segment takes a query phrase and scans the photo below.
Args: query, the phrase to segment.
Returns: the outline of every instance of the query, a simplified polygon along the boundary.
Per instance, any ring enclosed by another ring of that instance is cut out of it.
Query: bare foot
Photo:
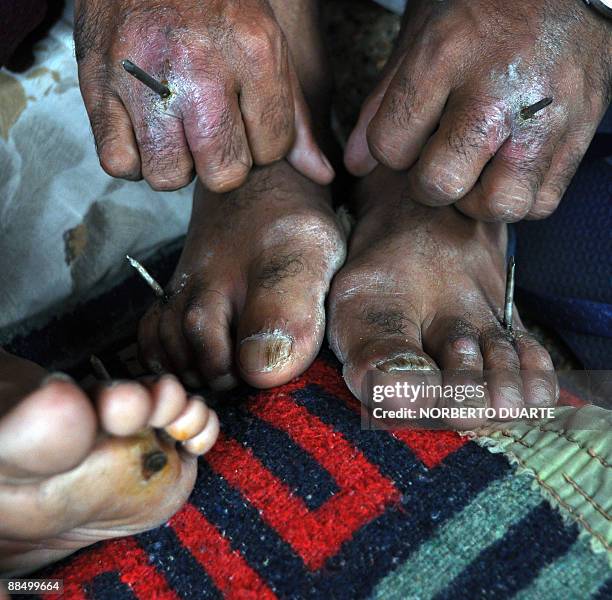
[[[316,357],[325,334],[325,300],[332,277],[345,259],[344,235],[332,209],[328,190],[304,178],[285,162],[253,171],[243,188],[226,195],[213,194],[198,186],[187,241],[175,273],[168,287],[170,302],[155,304],[140,325],[139,346],[144,363],[154,371],[162,368],[181,376],[185,383],[194,387],[204,382],[219,390],[234,386],[239,375],[255,387],[270,387],[282,384],[303,372]]]
[[[429,208],[413,202],[403,194],[405,180],[402,175],[379,167],[375,172],[361,182],[356,199],[357,224],[350,242],[347,263],[334,279],[329,302],[329,342],[344,366],[344,376],[351,391],[362,400],[364,379],[368,369],[398,375],[404,372],[444,369],[480,373],[484,370],[499,371],[489,392],[492,407],[551,406],[556,402],[558,391],[551,360],[547,352],[525,329],[518,315],[514,317],[515,329],[513,337],[500,324],[504,299],[505,279],[506,225],[478,222],[466,217],[453,208]],[[525,371],[533,374],[525,379]]]
[[[239,376],[255,387],[270,387],[282,384],[304,371],[315,358],[324,338],[325,326],[325,300],[332,277],[345,259],[345,236],[332,210],[329,191],[302,176],[284,160],[272,165],[254,170],[241,188],[229,194],[213,194],[197,186],[187,241],[178,266],[168,288],[171,298],[168,305],[155,305],[141,323],[139,341],[141,356],[150,369],[165,369],[177,374],[192,388],[204,382],[216,389],[228,389],[235,385]],[[311,0],[271,0],[270,4],[287,40],[295,68],[312,115],[312,125],[319,143],[329,157],[334,154],[329,138],[331,79],[320,33],[318,2]]]
[[[48,375],[41,367],[0,350],[0,529],[0,574],[15,575],[39,568],[100,540],[135,534],[162,524],[182,506],[192,489],[196,474],[196,456],[209,450],[217,438],[219,426],[216,414],[208,408],[202,398],[188,396],[176,379],[169,375],[142,383],[116,382],[102,386],[88,397],[74,382],[64,375]],[[163,429],[163,434],[154,432],[152,427]]]

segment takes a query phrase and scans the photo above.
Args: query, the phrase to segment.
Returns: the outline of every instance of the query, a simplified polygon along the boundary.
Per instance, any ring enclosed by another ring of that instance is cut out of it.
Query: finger
[[[549,170],[561,134],[558,128],[525,123],[519,131],[506,141],[482,172],[480,180],[469,193],[456,203],[457,208],[468,216],[479,220],[492,221],[500,221],[510,223],[519,221],[526,217],[533,207],[537,195]]]
[[[382,93],[380,86],[366,103],[356,128],[349,141],[345,157],[347,167],[353,174],[362,176],[370,172],[377,162],[396,170],[404,170],[415,162],[421,150],[437,126],[450,90],[450,80],[446,65],[439,57],[434,60],[424,52],[425,46],[419,46],[410,50]],[[385,87],[385,79],[381,85]],[[381,104],[374,110],[377,103]]]
[[[556,210],[572,179],[576,173],[592,139],[592,134],[587,136],[567,136],[563,141],[552,162],[551,166],[537,195],[533,206],[526,219],[533,220],[546,218]]]
[[[314,137],[311,116],[305,99],[296,75],[293,71],[291,75],[294,106],[294,124],[295,136],[294,143],[287,157],[288,162],[299,172],[313,181],[321,185],[329,185],[336,175],[331,164],[318,145]]]
[[[404,170],[410,167],[417,159],[421,150],[437,127],[447,99],[450,87],[449,83],[445,81],[443,73],[428,74],[437,80],[433,87],[426,77],[424,67],[415,65],[405,64],[396,75],[390,85],[378,111],[369,125],[367,132],[368,146],[372,155],[378,162],[395,170]]]
[[[212,89],[203,102],[192,102],[186,108],[184,114],[184,129],[189,147],[193,156],[197,173],[205,187],[216,193],[222,193],[238,188],[246,179],[253,163],[246,132],[235,90]],[[210,82],[203,87],[210,88]]]
[[[182,119],[175,112],[173,100],[165,100],[132,78],[126,72],[125,76],[130,80],[124,82],[125,87],[121,94],[131,119],[140,154],[142,175],[152,188],[159,191],[170,191],[182,188],[190,183],[193,178],[193,163],[184,134]]]
[[[378,111],[391,81],[395,76],[403,58],[399,48],[395,48],[389,60],[383,69],[379,83],[361,107],[358,121],[350,135],[346,145],[344,157],[345,166],[350,173],[359,177],[365,176],[373,170],[378,163],[375,158],[371,155],[367,138],[367,130],[371,121]]]
[[[294,105],[290,79],[287,45],[283,35],[276,36],[260,36],[258,43],[264,43],[265,47],[260,49],[256,56],[265,56],[267,60],[259,60],[254,68],[244,75],[240,95],[240,106],[252,156],[255,163],[259,165],[267,165],[283,158],[288,152],[294,141]]]
[[[80,87],[91,125],[101,166],[110,175],[114,177],[131,180],[139,180],[141,176],[140,157],[130,118],[121,100],[112,89],[104,72],[79,67]]]
[[[476,183],[483,169],[511,133],[511,123],[504,104],[497,99],[488,97],[470,98],[465,99],[458,95],[450,100],[445,110],[438,129],[426,144],[418,160],[409,173],[409,189],[411,198],[421,203],[432,206],[441,206],[451,204],[463,197]]]

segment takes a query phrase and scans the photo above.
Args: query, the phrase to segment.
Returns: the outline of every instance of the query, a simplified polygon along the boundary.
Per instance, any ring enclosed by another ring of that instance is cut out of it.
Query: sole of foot
[[[219,195],[206,192],[200,185],[196,190],[187,240],[177,268],[168,286],[169,302],[155,304],[141,322],[139,333],[140,355],[145,366],[154,372],[165,370],[176,374],[187,386],[196,388],[204,384],[218,390],[231,389],[240,378],[260,389],[283,384],[302,373],[316,357],[325,335],[325,301],[332,277],[345,259],[345,236],[331,205],[329,191],[300,175],[283,160],[270,166],[254,170],[243,187],[232,193]]]
[[[347,262],[335,278],[329,298],[329,343],[343,364],[346,382],[354,394],[364,402],[367,394],[366,376],[400,378],[422,373],[432,382],[439,382],[443,370],[463,377],[464,383],[477,380],[485,370],[488,374],[487,404],[493,408],[530,406],[552,407],[558,399],[558,387],[550,355],[525,329],[515,310],[514,330],[511,334],[501,326],[505,286],[507,231],[505,225],[473,221],[452,208],[430,208],[415,203],[406,195],[404,178],[399,174],[380,168],[361,182],[354,201],[357,223],[350,242]],[[476,426],[480,421],[452,423],[464,427]]]
[[[48,373],[37,365],[0,350],[0,540],[0,574],[12,576],[32,571],[101,540],[136,534],[162,524],[183,505],[195,483],[197,456],[206,453],[215,442],[219,431],[218,418],[201,397],[190,397],[172,374],[139,382],[111,382],[86,393],[66,375]]]

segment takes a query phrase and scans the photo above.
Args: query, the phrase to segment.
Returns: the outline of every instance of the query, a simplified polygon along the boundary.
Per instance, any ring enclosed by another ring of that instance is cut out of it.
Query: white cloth
[[[135,183],[113,179],[104,173],[99,164],[88,120],[79,89],[72,37],[72,11],[69,5],[63,18],[36,49],[36,64],[22,75],[0,70],[0,343],[35,316],[38,322],[112,286],[129,272],[124,259],[126,252],[144,258],[158,247],[185,234],[191,207],[192,187],[173,193],[156,193],[144,182]]]

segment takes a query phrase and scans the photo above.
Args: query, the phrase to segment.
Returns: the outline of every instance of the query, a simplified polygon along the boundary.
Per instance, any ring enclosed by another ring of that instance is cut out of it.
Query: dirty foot
[[[49,375],[41,367],[0,350],[0,522],[0,574],[16,575],[37,569],[101,540],[135,534],[162,524],[182,506],[192,489],[196,474],[196,456],[209,450],[217,438],[219,427],[217,416],[200,398],[188,396],[176,379],[169,375],[142,383],[116,382],[101,386],[88,396],[65,375]],[[152,427],[162,429],[165,433],[153,432]]]
[[[412,202],[404,193],[405,183],[403,175],[379,168],[360,183],[355,204],[357,224],[350,242],[347,263],[334,279],[329,302],[329,342],[344,366],[344,375],[351,392],[364,401],[364,379],[368,371],[388,373],[399,377],[402,373],[433,370],[432,377],[441,369],[468,372],[476,376],[486,370],[496,372],[489,382],[489,404],[492,408],[555,405],[558,393],[552,362],[546,350],[527,332],[515,310],[513,335],[506,332],[500,323],[504,311],[506,225],[478,222],[466,217],[453,208],[430,208]]]
[[[216,389],[230,389],[240,377],[253,386],[264,388],[283,384],[304,371],[316,357],[324,337],[325,327],[324,303],[332,277],[345,259],[345,241],[340,225],[332,209],[328,190],[299,175],[288,163],[282,161],[272,166],[254,170],[243,187],[229,194],[219,195],[208,192],[199,186],[194,197],[193,212],[185,247],[176,270],[168,286],[169,302],[156,304],[143,319],[139,333],[139,346],[143,362],[154,372],[162,369],[175,373],[189,386],[195,387],[205,383]]]

